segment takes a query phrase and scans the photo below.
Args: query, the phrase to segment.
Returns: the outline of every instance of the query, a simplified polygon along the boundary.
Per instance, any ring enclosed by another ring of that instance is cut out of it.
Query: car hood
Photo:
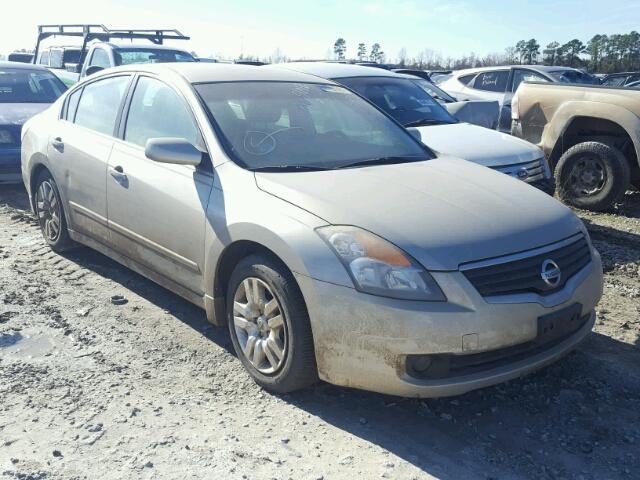
[[[8,104],[0,104],[0,125],[23,125],[28,119],[44,110],[51,105],[47,103],[10,103]]]
[[[431,270],[457,270],[460,264],[504,255],[531,249],[555,242],[583,231],[582,223],[568,208],[544,193],[506,175],[458,159],[440,158],[423,162],[315,172],[277,173],[255,173],[256,181],[260,189],[308,211],[335,225],[354,225],[376,233],[400,247]]]
[[[496,167],[532,161],[543,157],[543,152],[533,144],[506,134],[493,130],[466,123],[450,124],[418,127],[423,143],[438,152],[460,158],[489,167]]]

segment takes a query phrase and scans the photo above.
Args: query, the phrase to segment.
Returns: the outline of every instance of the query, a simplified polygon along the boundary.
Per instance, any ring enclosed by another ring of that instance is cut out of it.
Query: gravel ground
[[[229,334],[206,323],[203,312],[162,288],[87,248],[60,257],[45,246],[28,210],[23,189],[0,187],[0,478],[27,479],[218,478],[222,479],[463,478],[559,478],[573,479],[640,478],[640,194],[628,193],[624,208],[608,214],[581,213],[605,262],[605,290],[594,333],[573,353],[555,365],[525,378],[451,399],[427,400],[401,399],[320,384],[296,395],[272,396],[254,385],[233,354]],[[111,304],[113,295],[125,296],[126,304]]]

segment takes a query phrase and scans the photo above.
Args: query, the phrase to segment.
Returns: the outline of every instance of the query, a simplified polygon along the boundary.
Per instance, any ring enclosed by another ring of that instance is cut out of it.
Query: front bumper
[[[591,331],[595,318],[594,308],[602,294],[602,268],[599,255],[593,250],[591,262],[567,282],[562,290],[543,298],[533,294],[518,294],[493,302],[480,296],[461,272],[431,272],[448,298],[448,302],[434,303],[404,301],[366,295],[350,288],[318,281],[302,275],[296,275],[307,304],[313,332],[319,376],[330,383],[388,394],[411,397],[438,397],[456,395],[519,377],[555,361],[573,349]],[[546,348],[502,364],[466,375],[434,379],[422,379],[408,373],[407,356],[441,354],[470,355],[504,349],[534,341],[538,335],[538,318],[575,304],[582,305],[580,315],[586,321],[577,331]]]
[[[19,145],[18,147],[2,148],[0,150],[0,183],[22,183],[21,166],[21,159],[20,157],[21,153]]]

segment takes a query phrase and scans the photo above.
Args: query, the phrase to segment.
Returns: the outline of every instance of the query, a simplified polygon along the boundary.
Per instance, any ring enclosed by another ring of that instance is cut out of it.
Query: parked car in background
[[[573,349],[591,331],[603,285],[601,261],[582,222],[568,208],[547,195],[496,172],[462,160],[438,157],[386,114],[346,88],[329,81],[284,69],[220,64],[178,63],[120,67],[87,78],[49,109],[25,124],[22,157],[24,182],[47,243],[59,252],[75,241],[89,245],[203,307],[212,323],[228,326],[236,354],[251,376],[266,389],[283,393],[305,387],[320,378],[335,384],[412,397],[452,395],[515,378],[549,364]]]
[[[311,62],[293,62],[275,65],[276,67],[306,73],[333,80],[347,87],[367,99],[407,128],[414,127],[418,130],[424,143],[438,152],[471,161],[497,170],[529,183],[549,193],[553,191],[550,173],[542,151],[528,143],[497,131],[458,121],[418,84],[419,80],[412,76],[398,74],[390,71],[362,66],[333,63]]]
[[[32,63],[33,59],[33,54],[31,53],[19,52],[14,52],[10,54],[9,54],[7,58],[8,61],[24,63]]]
[[[555,66],[527,65],[517,65],[513,66],[489,67],[461,70],[454,72],[445,80],[441,82],[436,81],[440,87],[460,100],[473,99],[496,100],[500,103],[499,131],[510,132],[511,126],[511,99],[521,82],[526,81],[572,83],[596,84],[600,83],[594,76],[577,69]]]
[[[430,75],[427,71],[407,69],[393,69],[395,73],[410,75],[417,78],[416,83],[445,107],[454,117],[461,121],[487,128],[493,129],[497,128],[500,109],[498,101],[476,100],[471,100],[459,101],[436,85],[430,79]]]
[[[631,86],[629,85],[636,82],[640,82],[640,72],[620,72],[622,73],[617,73],[605,75],[601,80],[601,84],[604,86],[614,87]]]
[[[512,106],[513,125],[512,134],[538,145],[543,149],[554,172],[558,195],[565,202],[580,208],[597,211],[607,209],[620,200],[632,181],[636,186],[640,187],[640,137],[640,91],[631,88],[619,88],[590,85],[570,85],[546,83],[522,83],[513,99]]]
[[[59,97],[66,89],[65,85],[45,68],[17,62],[0,62],[0,183],[17,183],[21,181],[20,159],[21,143],[21,127],[29,118],[45,109]]]
[[[633,88],[635,89],[640,88],[640,80],[638,80],[630,83],[624,86],[627,88]]]
[[[160,29],[154,30],[140,30],[133,29],[117,30],[109,29],[102,25],[85,24],[87,25],[42,25],[38,27],[38,38],[35,51],[36,63],[46,65],[68,85],[76,83],[79,79],[107,68],[137,63],[195,62],[196,58],[187,51],[162,45],[165,40],[189,40],[177,30]],[[43,49],[39,48],[44,39],[63,36],[83,39],[81,47],[60,47],[54,46]],[[117,44],[110,41],[114,39],[149,40],[148,44]]]

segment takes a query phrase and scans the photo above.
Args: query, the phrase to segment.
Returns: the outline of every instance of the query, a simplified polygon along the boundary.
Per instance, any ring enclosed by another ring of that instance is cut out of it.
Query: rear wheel
[[[555,170],[556,190],[560,199],[570,205],[587,210],[598,211],[605,210],[621,199],[630,184],[630,168],[623,154],[615,148],[606,144],[598,142],[585,142],[576,145],[565,152],[559,160]]]
[[[317,381],[317,373],[311,328],[305,304],[294,278],[284,265],[264,255],[252,255],[240,261],[232,273],[227,294],[227,316],[230,334],[237,356],[257,383],[267,390],[279,393],[286,393],[303,388]]]
[[[68,233],[64,210],[56,183],[48,171],[44,170],[38,174],[35,187],[34,198],[35,211],[44,239],[54,251],[61,252],[69,249],[74,245]]]

